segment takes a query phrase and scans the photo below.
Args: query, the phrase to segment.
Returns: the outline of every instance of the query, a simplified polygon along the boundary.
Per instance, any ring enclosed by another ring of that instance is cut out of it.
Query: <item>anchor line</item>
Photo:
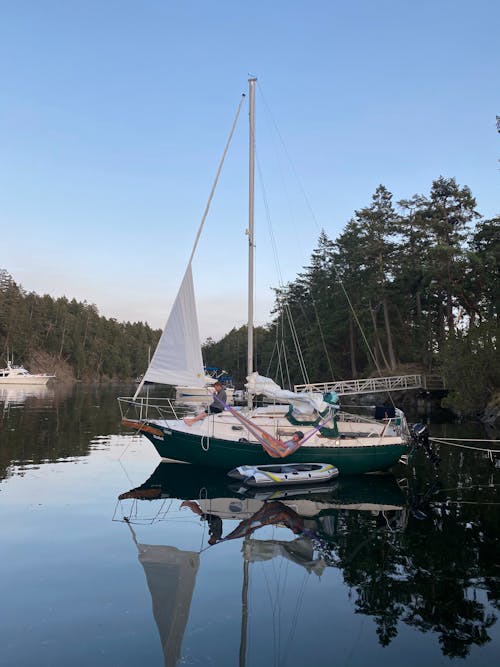
[[[496,450],[495,449],[464,445],[459,442],[451,442],[453,441],[437,438],[429,438],[430,441],[438,445],[442,444],[454,447],[460,448],[467,449],[479,452],[487,452],[491,458],[495,454],[500,454],[500,449]],[[466,442],[470,442],[470,440],[463,440]]]

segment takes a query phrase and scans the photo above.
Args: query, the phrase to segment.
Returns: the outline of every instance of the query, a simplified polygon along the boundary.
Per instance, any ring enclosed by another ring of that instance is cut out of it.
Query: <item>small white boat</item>
[[[43,374],[32,374],[22,366],[13,365],[8,359],[6,368],[0,369],[0,385],[9,385],[13,384],[30,385],[45,385],[50,379],[55,377],[55,375]]]
[[[308,484],[323,484],[335,478],[339,475],[339,470],[331,464],[317,463],[280,463],[282,464],[260,465],[245,465],[235,468],[228,473],[229,476],[240,481],[249,486],[257,487],[266,486],[274,486]]]

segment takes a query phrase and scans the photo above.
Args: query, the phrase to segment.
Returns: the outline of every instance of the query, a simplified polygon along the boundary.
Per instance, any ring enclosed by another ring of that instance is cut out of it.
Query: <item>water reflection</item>
[[[375,531],[381,526],[392,531],[403,530],[407,520],[405,497],[394,477],[388,476],[338,479],[330,488],[317,490],[304,488],[266,491],[248,491],[232,484],[224,474],[179,464],[161,463],[143,484],[121,494],[118,515],[130,525],[143,522],[175,520],[187,515],[207,525],[206,538],[199,551],[183,551],[171,546],[138,544],[139,559],[145,570],[148,586],[152,597],[154,614],[164,651],[166,665],[175,665],[178,660],[201,555],[208,548],[215,548],[230,541],[241,541],[243,592],[248,585],[248,564],[279,559],[285,559],[320,577],[328,567],[341,567],[338,540],[342,535],[345,517],[352,513],[367,514],[367,530]],[[280,526],[283,539],[260,539],[260,530],[270,526]],[[244,650],[240,656],[240,665],[244,662]],[[247,607],[243,600],[242,616]],[[150,575],[153,562],[155,575]],[[247,638],[242,636],[243,645]]]
[[[12,465],[38,465],[45,462],[59,461],[90,455],[97,437],[120,433],[119,413],[116,408],[116,389],[109,387],[56,384],[48,386],[0,387],[0,480],[10,476]]]
[[[491,513],[481,499],[491,498],[491,488],[477,488],[455,500],[451,491],[434,482],[425,494],[404,493],[395,478],[389,475],[339,479],[327,490],[305,489],[261,492],[249,491],[231,485],[225,475],[180,464],[161,463],[143,484],[119,495],[122,518],[140,523],[142,510],[146,511],[148,521],[166,521],[169,517],[189,516],[207,525],[206,540],[198,552],[179,552],[173,547],[160,547],[163,560],[171,557],[178,566],[172,585],[181,592],[185,603],[191,600],[194,583],[190,578],[198,569],[200,556],[206,548],[215,549],[229,541],[241,540],[243,564],[283,557],[322,578],[327,568],[337,568],[349,590],[354,610],[373,619],[379,645],[387,646],[397,637],[399,624],[403,623],[423,633],[431,632],[437,636],[443,654],[452,657],[466,657],[471,646],[490,642],[489,630],[495,622],[499,603],[498,536],[498,512]],[[178,660],[185,620],[174,631],[170,625],[168,645],[177,647],[165,664],[172,665]],[[281,527],[280,539],[259,539],[260,532],[272,525]],[[164,561],[166,579],[172,563]],[[156,594],[147,574],[148,583],[153,599]],[[165,647],[164,631],[157,620]],[[178,565],[185,558],[190,567]]]
[[[13,407],[18,407],[23,405],[27,399],[33,397],[39,399],[55,395],[53,389],[49,388],[45,385],[0,385],[0,402],[1,410],[5,411]]]
[[[420,452],[408,467],[397,466],[396,476],[340,478],[329,487],[274,490],[246,489],[220,473],[164,463],[156,467],[155,453],[143,438],[122,433],[115,397],[128,391],[106,386],[49,387],[42,395],[0,396],[0,511],[4,530],[1,573],[4,584],[4,664],[33,664],[33,655],[43,651],[39,664],[67,664],[80,650],[80,664],[136,664],[138,655],[147,655],[148,664],[175,663],[237,665],[240,638],[240,664],[308,665],[310,655],[328,665],[332,660],[331,641],[335,641],[335,658],[340,664],[361,665],[369,661],[394,667],[404,661],[414,666],[423,652],[436,665],[446,656],[470,667],[498,662],[500,585],[498,537],[500,530],[500,470],[485,450],[491,444],[475,439],[478,450],[439,446],[440,468],[434,469]],[[445,425],[430,429],[434,436],[485,439],[477,424]],[[280,621],[290,634],[274,656]],[[68,619],[82,630],[75,641],[65,630]],[[110,525],[111,510],[121,491],[115,517],[124,523]]]
[[[137,548],[139,561],[143,567],[152,600],[153,614],[158,628],[165,660],[166,667],[175,667],[181,655],[181,645],[189,614],[190,607],[200,562],[200,556],[198,552],[178,549],[173,546],[150,545],[138,543],[133,527],[129,524],[132,536]]]

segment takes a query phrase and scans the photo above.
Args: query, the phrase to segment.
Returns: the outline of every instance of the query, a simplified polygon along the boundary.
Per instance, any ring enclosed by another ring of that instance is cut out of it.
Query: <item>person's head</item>
[[[301,431],[297,431],[293,433],[292,439],[296,442],[300,442],[304,437],[304,433]]]
[[[218,391],[222,388],[223,385],[222,384],[220,381],[216,381],[214,384],[214,388]]]

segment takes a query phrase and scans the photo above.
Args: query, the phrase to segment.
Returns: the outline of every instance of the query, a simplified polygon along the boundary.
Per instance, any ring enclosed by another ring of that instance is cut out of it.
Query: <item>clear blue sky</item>
[[[489,0],[422,0],[417,3],[398,0],[319,1],[273,0],[248,2],[187,0],[4,0],[0,2],[0,265],[28,290],[94,302],[102,315],[123,320],[146,320],[156,327],[163,326],[183,273],[241,92],[246,92],[248,72],[258,76],[257,123],[257,142],[266,196],[283,280],[293,279],[309,259],[322,227],[334,239],[356,209],[368,204],[377,185],[383,183],[398,199],[429,191],[432,181],[442,174],[472,188],[479,212],[487,218],[499,214],[500,140],[494,117],[500,114],[499,3]],[[246,320],[246,305],[242,293],[246,279],[247,170],[247,112],[245,108],[194,265],[202,337],[218,337]],[[266,322],[272,298],[269,288],[279,284],[260,187],[257,178],[257,321]],[[289,168],[279,159],[266,128],[269,108],[301,182],[282,187]],[[304,189],[314,217],[299,192]]]

